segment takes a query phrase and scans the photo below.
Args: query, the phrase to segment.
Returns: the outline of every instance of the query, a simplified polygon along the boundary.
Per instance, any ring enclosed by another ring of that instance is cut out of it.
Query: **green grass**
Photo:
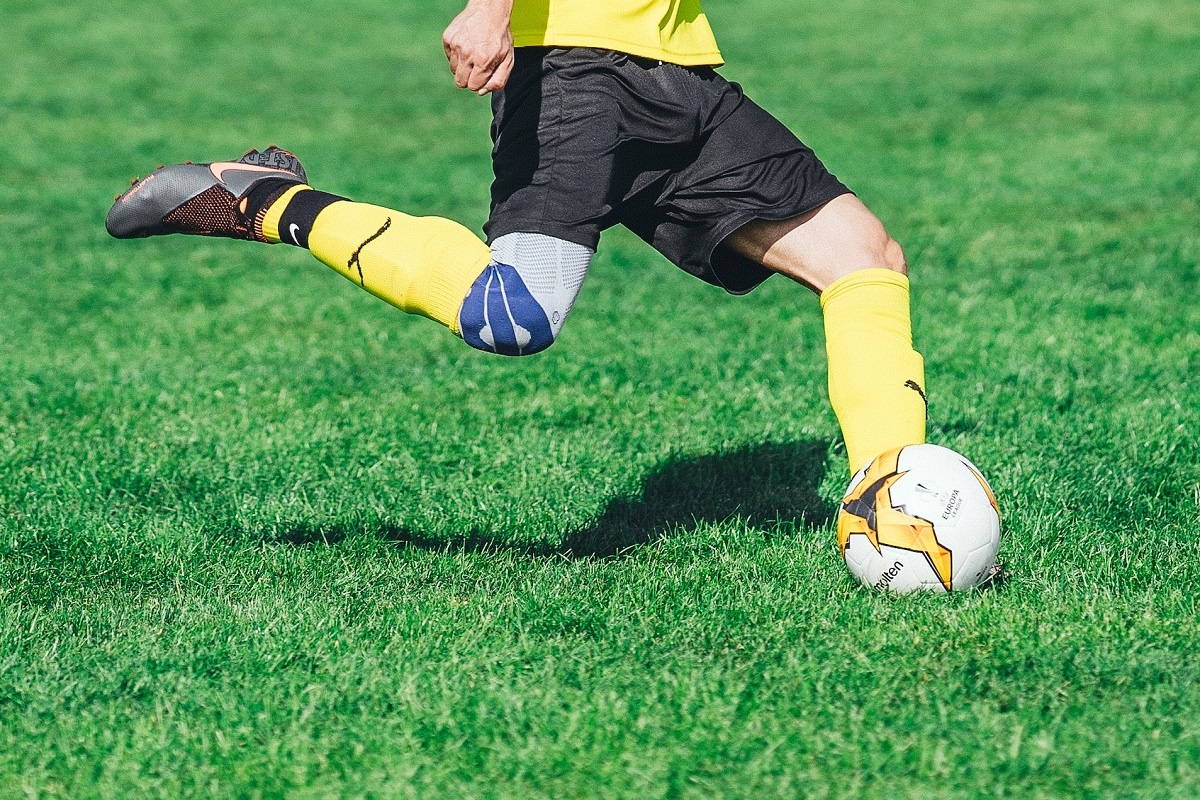
[[[990,476],[1004,510],[1010,585],[997,593],[895,599],[854,585],[833,547],[832,516],[846,479],[837,428],[825,398],[823,344],[816,299],[779,278],[741,299],[691,280],[623,231],[607,233],[569,325],[550,352],[521,361],[478,354],[429,322],[395,312],[293,249],[187,238],[117,243],[103,233],[103,213],[127,179],[162,162],[224,158],[272,141],[299,151],[319,187],[480,227],[488,209],[488,104],[452,88],[438,38],[456,3],[294,2],[285,9],[220,1],[5,2],[0,38],[7,60],[0,92],[0,797],[825,798],[1193,798],[1200,795],[1200,618],[1200,227],[1200,10],[1185,0],[1086,0],[1075,4],[745,0],[708,3],[734,78],[802,135],[905,243],[914,276],[914,320],[931,390],[931,439],[967,453]]]

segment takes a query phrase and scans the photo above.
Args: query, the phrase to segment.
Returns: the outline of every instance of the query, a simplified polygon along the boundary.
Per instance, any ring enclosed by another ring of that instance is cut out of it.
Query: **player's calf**
[[[504,355],[529,355],[545,349],[555,341],[580,287],[593,251],[587,248],[540,234],[516,233],[499,238],[490,249],[462,224],[439,217],[416,217],[381,207],[353,202],[305,188],[279,199],[284,210],[267,212],[263,227],[267,240],[284,241],[283,230],[290,230],[296,243],[307,247],[318,259],[358,285],[400,309],[437,320],[477,349]]]
[[[852,473],[881,453],[895,447],[925,442],[927,408],[923,360],[912,344],[907,271],[902,248],[887,233],[881,222],[854,196],[847,193],[806,214],[782,222],[760,221],[748,224],[726,239],[726,246],[818,292],[824,318],[829,369],[829,397],[843,432]]]
[[[592,254],[590,249],[552,237],[530,233],[515,233],[499,237],[490,248],[461,224],[441,217],[416,217],[379,206],[350,201],[302,186],[290,188],[264,216],[262,230],[267,241],[291,243],[309,249],[318,259],[364,289],[406,312],[426,316],[444,325],[477,349],[504,355],[530,355],[553,344],[580,287]]]

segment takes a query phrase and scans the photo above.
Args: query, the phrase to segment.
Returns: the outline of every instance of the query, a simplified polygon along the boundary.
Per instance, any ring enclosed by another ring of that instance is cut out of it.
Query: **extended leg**
[[[514,233],[498,238],[490,248],[463,226],[444,218],[414,216],[311,189],[301,163],[291,154],[272,146],[262,153],[251,150],[238,161],[163,166],[118,197],[105,222],[111,234],[122,239],[174,233],[229,237],[304,247],[343,276],[400,309],[439,321],[477,349],[508,355],[527,355],[544,349],[555,341],[580,287],[593,253],[589,248],[537,233]]]

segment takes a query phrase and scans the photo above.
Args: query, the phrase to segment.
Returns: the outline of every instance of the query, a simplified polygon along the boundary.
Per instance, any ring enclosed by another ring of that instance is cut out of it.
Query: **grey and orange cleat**
[[[117,198],[106,219],[106,229],[115,238],[135,238],[178,233],[264,241],[261,225],[265,208],[292,185],[306,183],[306,174],[298,159],[287,151],[273,145],[261,152],[252,149],[236,161],[162,166],[145,178],[135,179],[130,188]]]

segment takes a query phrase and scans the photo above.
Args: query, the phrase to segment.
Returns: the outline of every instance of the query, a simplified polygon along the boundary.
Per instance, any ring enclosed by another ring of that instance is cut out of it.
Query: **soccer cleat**
[[[985,576],[978,584],[979,588],[988,589],[1000,589],[1006,586],[1011,576],[1003,562],[997,561],[988,570]]]
[[[272,145],[262,152],[252,149],[236,161],[162,166],[145,178],[133,180],[130,190],[117,197],[106,218],[106,229],[115,238],[138,238],[176,233],[265,241],[261,231],[262,217],[270,203],[290,186],[307,182],[306,174],[298,159],[291,153]],[[256,186],[264,190],[254,196]]]

